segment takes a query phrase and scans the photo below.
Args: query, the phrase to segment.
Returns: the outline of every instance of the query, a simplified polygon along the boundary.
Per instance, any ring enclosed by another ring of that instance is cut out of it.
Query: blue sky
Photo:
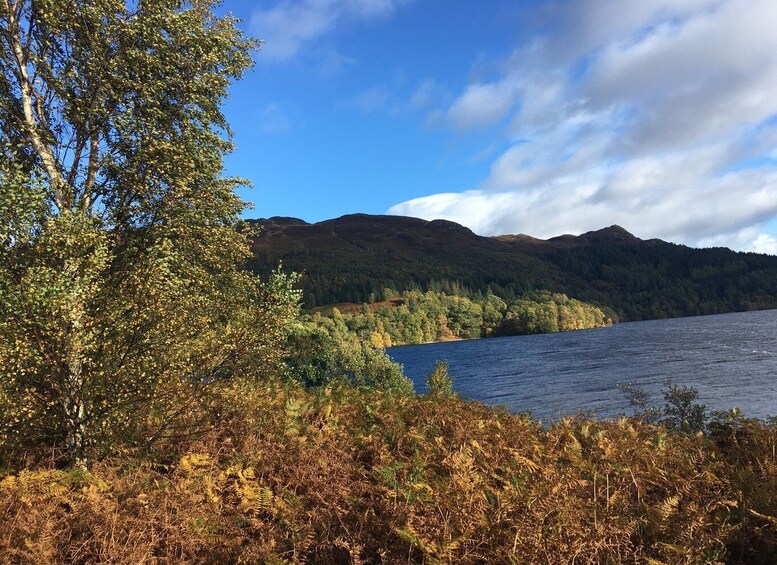
[[[777,253],[777,33],[777,4],[772,0],[565,0],[540,2],[409,0],[269,0],[258,2],[227,0],[222,8],[243,19],[246,32],[265,40],[254,70],[233,87],[225,111],[235,133],[236,150],[226,161],[228,173],[251,179],[256,187],[242,195],[256,205],[248,217],[287,215],[315,221],[355,212],[400,214],[457,221],[484,235],[524,232],[541,238],[596,229],[616,223],[645,238],[656,237],[697,246],[724,245],[737,249]]]

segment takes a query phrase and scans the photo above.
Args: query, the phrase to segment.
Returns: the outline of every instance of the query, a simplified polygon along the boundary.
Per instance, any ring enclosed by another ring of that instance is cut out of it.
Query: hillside
[[[428,221],[405,217],[356,214],[312,224],[297,219],[276,217],[252,222],[263,228],[252,243],[253,256],[249,268],[266,274],[282,259],[284,268],[304,273],[303,284],[306,307],[342,302],[362,302],[381,297],[384,287],[395,290],[428,289],[455,292],[465,290],[476,293],[489,291],[508,299],[536,289],[545,289],[614,309],[623,321],[770,308],[777,308],[777,256],[735,252],[724,248],[696,249],[655,239],[641,240],[617,225],[577,236],[565,235],[543,241],[523,234],[483,237],[453,222],[441,220]]]

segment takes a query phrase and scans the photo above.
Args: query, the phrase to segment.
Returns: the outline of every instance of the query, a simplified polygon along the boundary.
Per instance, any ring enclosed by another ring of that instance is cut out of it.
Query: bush
[[[355,335],[344,333],[334,337],[321,328],[307,324],[297,323],[291,333],[288,354],[286,358],[286,374],[288,378],[307,387],[315,387],[345,384],[377,388],[381,390],[409,394],[413,392],[412,382],[403,375],[402,366],[392,361],[383,351],[360,341]]]
[[[689,387],[676,385],[668,381],[664,395],[666,403],[663,411],[665,417],[663,422],[667,427],[680,430],[686,433],[696,433],[705,430],[707,418],[705,405],[695,403],[699,395],[697,390]]]
[[[633,417],[647,423],[659,423],[670,429],[690,434],[703,432],[707,426],[708,419],[705,405],[696,403],[699,394],[696,389],[689,387],[676,385],[669,380],[665,386],[663,393],[665,404],[661,410],[653,405],[650,396],[642,387],[629,384],[620,384],[616,387],[623,393],[634,410]]]
[[[427,393],[430,397],[434,398],[446,396],[453,394],[452,387],[453,381],[448,372],[448,365],[447,361],[437,361],[436,366],[427,378]]]

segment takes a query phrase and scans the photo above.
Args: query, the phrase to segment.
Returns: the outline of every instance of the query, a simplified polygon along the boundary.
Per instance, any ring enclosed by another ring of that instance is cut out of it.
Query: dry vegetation
[[[126,453],[91,464],[89,472],[58,470],[43,463],[44,454],[29,454],[39,462],[0,480],[0,561],[8,563],[92,562],[393,563],[771,563],[777,548],[777,474],[775,427],[740,419],[714,427],[708,435],[689,436],[627,419],[609,422],[570,418],[545,429],[529,418],[466,402],[442,391],[426,397],[342,387],[312,392],[282,384],[231,384],[211,405],[212,431],[197,438],[169,440],[144,453]]]

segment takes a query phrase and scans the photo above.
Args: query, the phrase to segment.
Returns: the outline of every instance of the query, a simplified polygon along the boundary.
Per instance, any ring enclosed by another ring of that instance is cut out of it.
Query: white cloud
[[[704,239],[699,242],[699,246],[704,247],[728,247],[733,249],[751,251],[758,253],[777,255],[777,238],[766,233],[760,232],[758,228],[750,227],[729,235]]]
[[[777,255],[777,238],[765,233],[760,233],[748,247],[753,251],[766,254]]]
[[[483,234],[524,232],[540,237],[582,232],[616,223],[643,237],[659,237],[694,245],[725,244],[735,248],[774,252],[775,236],[761,230],[777,213],[777,98],[777,9],[772,0],[580,0],[539,8],[538,17],[554,18],[553,32],[531,34],[505,63],[501,75],[491,82],[481,80],[466,86],[444,114],[448,125],[459,130],[473,129],[509,118],[509,147],[492,163],[490,175],[473,190],[427,196],[396,205],[389,212],[430,218],[440,217],[458,221]]]
[[[412,0],[282,0],[270,8],[256,10],[251,17],[250,26],[252,33],[264,40],[260,61],[265,60],[277,61],[291,59],[323,36],[331,32],[344,21],[353,20],[366,20],[390,16],[400,6]]]
[[[467,128],[487,126],[492,125],[504,117],[511,108],[515,101],[514,93],[508,82],[489,84],[475,84],[468,86],[465,92],[455,102],[448,112],[450,120],[459,128]]]

